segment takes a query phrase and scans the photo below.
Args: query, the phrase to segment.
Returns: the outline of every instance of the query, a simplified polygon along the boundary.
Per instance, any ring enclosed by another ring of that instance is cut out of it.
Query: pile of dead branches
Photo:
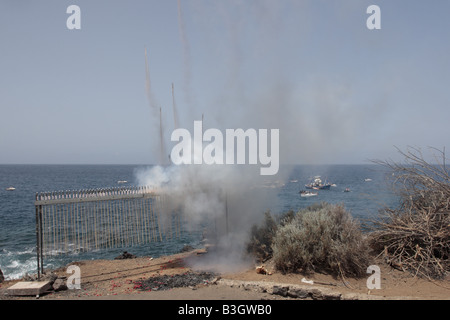
[[[434,153],[433,159],[437,164],[425,159],[419,149],[412,148],[405,152],[398,151],[405,157],[406,162],[402,164],[396,163],[375,161],[392,169],[392,174],[394,190],[399,193],[401,203],[397,209],[388,208],[381,211],[380,216],[374,223],[374,229],[370,235],[372,248],[378,251],[390,265],[399,269],[411,272],[415,275],[432,279],[440,279],[446,276],[450,270],[450,182],[449,171],[446,167],[445,151],[437,150],[439,157]]]

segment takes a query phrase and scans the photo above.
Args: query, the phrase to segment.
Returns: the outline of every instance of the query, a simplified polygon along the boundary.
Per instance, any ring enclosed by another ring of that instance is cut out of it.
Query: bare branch
[[[431,163],[425,160],[423,154],[419,148],[409,147],[406,152],[397,149],[405,159],[405,164],[383,161],[373,161],[390,169],[393,174],[392,184],[401,198],[401,203],[398,209],[387,208],[382,211],[378,220],[374,221],[373,231],[371,235],[371,243],[373,248],[383,254],[387,262],[402,269],[408,270],[416,275],[432,279],[445,277],[450,270],[450,181],[449,172],[446,167],[445,149],[441,151],[435,148],[430,148],[434,153],[433,159],[438,163]]]

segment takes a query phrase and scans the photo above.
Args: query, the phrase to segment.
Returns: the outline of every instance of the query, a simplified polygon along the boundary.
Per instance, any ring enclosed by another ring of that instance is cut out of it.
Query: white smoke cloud
[[[303,44],[309,43],[312,22],[304,5],[294,1],[289,1],[279,4],[272,1],[245,2],[231,1],[225,5],[221,2],[190,1],[190,20],[185,20],[178,0],[178,15],[184,67],[184,88],[186,97],[194,97],[194,83],[200,86],[199,104],[194,106],[190,100],[186,106],[192,119],[180,119],[183,125],[191,125],[202,108],[205,113],[206,122],[203,129],[213,128],[226,129],[280,129],[280,163],[312,164],[336,162],[349,151],[362,144],[360,132],[367,132],[373,112],[361,112],[350,76],[320,71],[312,72],[313,68],[302,61]],[[263,188],[268,185],[286,181],[289,173],[282,170],[275,176],[263,177],[259,174],[260,166],[236,165],[192,165],[157,167],[142,171],[137,175],[140,184],[153,186],[170,197],[170,209],[181,211],[192,230],[209,221],[209,237],[213,233],[216,246],[220,248],[220,256],[227,262],[218,265],[239,265],[237,257],[241,257],[252,225],[261,221],[265,211],[277,201],[277,188]],[[203,85],[194,76],[192,67],[196,59],[200,60],[203,69],[207,70]],[[189,42],[185,21],[191,22],[189,30],[197,30],[195,39],[206,39],[212,41]],[[284,31],[296,25],[297,40],[286,36]],[[290,6],[294,6],[298,15],[286,15]],[[293,51],[285,49],[296,41]],[[332,53],[320,52],[328,59]],[[216,79],[214,84],[206,83],[210,79]],[[298,72],[303,74],[299,83]]]
[[[265,213],[276,200],[277,188],[267,188],[273,185],[279,177],[260,177],[259,172],[259,167],[246,165],[206,165],[184,165],[163,167],[157,166],[138,170],[135,174],[138,184],[152,187],[159,193],[165,195],[165,214],[180,212],[186,224],[185,228],[190,231],[206,231],[207,242],[215,246],[216,250],[208,255],[208,259],[203,261],[197,268],[206,268],[217,271],[230,271],[232,267],[242,266],[249,262],[244,255],[246,244],[249,238],[249,231],[253,224],[260,222]]]

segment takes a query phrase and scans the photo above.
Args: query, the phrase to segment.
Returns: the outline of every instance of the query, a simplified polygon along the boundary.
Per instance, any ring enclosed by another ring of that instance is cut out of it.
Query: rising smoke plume
[[[210,260],[203,261],[201,268],[208,268],[217,271],[230,271],[232,267],[239,267],[246,261],[244,255],[245,245],[248,240],[248,233],[253,224],[259,221],[265,211],[276,202],[276,181],[272,178],[263,177],[259,175],[259,168],[239,165],[181,165],[179,166],[156,166],[136,172],[136,176],[139,184],[153,187],[166,197],[166,210],[172,212],[181,212],[186,225],[184,226],[187,230],[205,232],[208,243],[215,246],[216,250],[209,254]]]
[[[283,37],[283,32],[292,21],[285,21],[285,9],[272,1],[262,1],[247,3],[232,0],[225,5],[221,2],[196,1],[191,3],[197,16],[193,20],[200,24],[201,35],[196,38],[207,39],[202,45],[203,63],[217,82],[212,87],[219,90],[210,95],[209,84],[201,88],[203,102],[206,106],[207,128],[217,128],[223,130],[227,128],[251,128],[280,129],[280,161],[285,164],[294,163],[312,164],[336,162],[336,158],[330,159],[325,156],[332,154],[338,156],[355,145],[357,134],[368,122],[361,118],[360,106],[353,102],[352,87],[344,76],[329,77],[318,74],[305,74],[301,83],[292,83],[290,74],[294,68],[301,72],[308,67],[301,61],[301,54],[293,60],[287,47],[293,39]],[[251,226],[261,221],[266,210],[274,206],[277,201],[277,187],[288,179],[289,171],[281,170],[276,176],[266,177],[259,176],[259,166],[237,165],[183,165],[179,166],[154,167],[137,173],[137,178],[140,184],[153,186],[170,196],[170,206],[175,210],[180,210],[193,230],[200,226],[208,225],[208,238],[220,249],[220,254],[212,257],[222,267],[240,264]],[[196,116],[193,102],[191,59],[191,50],[195,48],[188,41],[180,0],[177,0],[178,20],[183,59],[185,106],[192,118],[182,119],[184,124],[192,124]],[[305,24],[298,28],[299,43],[308,25],[307,9],[295,8],[303,16],[290,18]],[[172,93],[175,128],[177,122],[173,91]],[[294,6],[303,6],[294,1],[288,3]],[[244,70],[252,70],[250,78]],[[220,35],[211,31],[221,30]]]

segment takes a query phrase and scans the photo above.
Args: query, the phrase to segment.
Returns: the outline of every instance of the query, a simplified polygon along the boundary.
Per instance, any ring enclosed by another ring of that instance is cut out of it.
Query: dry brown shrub
[[[391,266],[405,271],[409,271],[418,276],[434,279],[444,278],[450,270],[449,256],[450,252],[450,178],[446,163],[445,151],[434,150],[438,152],[439,158],[435,155],[433,159],[439,164],[432,164],[424,159],[422,152],[415,148],[411,148],[406,152],[398,151],[406,158],[403,164],[381,161],[376,161],[392,170],[393,185],[401,200],[401,205],[395,209],[387,208],[381,211],[379,218],[374,223],[373,230],[370,234],[370,242],[373,249],[380,253]]]

